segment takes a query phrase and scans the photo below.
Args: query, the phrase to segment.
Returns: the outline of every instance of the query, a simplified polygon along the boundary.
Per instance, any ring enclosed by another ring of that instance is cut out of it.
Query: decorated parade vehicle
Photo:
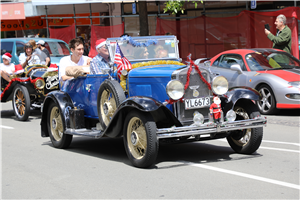
[[[14,74],[10,76],[11,81],[9,83],[1,77],[1,93],[0,98],[1,102],[5,102],[12,101],[13,110],[17,120],[22,121],[26,121],[30,114],[31,109],[41,109],[41,106],[46,95],[50,92],[54,90],[59,90],[58,69],[56,65],[52,64],[49,68],[44,65],[34,64],[36,65],[27,66],[24,70],[21,65],[16,65]]]
[[[178,42],[176,36],[166,36],[134,37],[124,36],[120,38],[110,38],[105,41],[110,53],[111,69],[103,70],[103,74],[89,74],[66,81],[62,86],[60,91],[50,92],[45,99],[43,104],[41,126],[41,137],[50,137],[53,147],[60,148],[67,148],[71,143],[73,135],[87,136],[94,138],[108,137],[113,138],[123,137],[125,149],[129,159],[133,166],[145,168],[155,164],[160,144],[207,140],[223,138],[227,138],[229,144],[236,153],[251,154],[259,148],[263,135],[263,128],[266,124],[266,118],[261,116],[257,106],[254,102],[261,98],[259,93],[255,90],[245,87],[229,89],[227,80],[222,76],[216,76],[210,72],[209,66],[203,64],[195,65],[189,56],[185,65],[179,57]]]

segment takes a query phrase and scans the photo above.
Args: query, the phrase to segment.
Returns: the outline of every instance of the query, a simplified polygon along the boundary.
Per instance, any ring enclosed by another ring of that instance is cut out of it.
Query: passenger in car
[[[154,51],[155,51],[155,58],[168,58],[168,52],[165,48],[164,50],[164,47],[160,45],[156,47]]]
[[[10,79],[10,75],[11,75],[14,73],[15,69],[15,65],[12,63],[11,62],[12,55],[11,54],[7,52],[8,53],[3,54],[2,59],[3,59],[3,63],[0,63],[1,82],[2,83],[3,83],[2,79],[6,80],[8,82],[12,81]]]
[[[85,56],[83,55],[84,49],[83,43],[81,39],[79,38],[75,38],[71,40],[70,39],[69,45],[71,52],[72,50],[72,55],[69,55],[64,57],[60,60],[59,69],[59,80],[61,87],[65,81],[68,80],[72,79],[75,77],[71,75],[69,75],[73,73],[70,73],[66,74],[66,68],[68,67],[69,69],[73,67],[78,71],[78,67],[85,68],[90,68],[90,62],[92,59],[87,56]]]
[[[148,59],[149,54],[148,49],[149,48],[145,47],[141,50],[140,48],[136,48],[136,49],[134,53],[134,58],[137,59]]]
[[[25,52],[20,54],[19,58],[19,62],[22,66],[24,68],[27,66],[36,64],[40,64],[40,59],[38,55],[37,54],[33,54],[33,47],[30,43],[26,43],[24,46]]]
[[[50,54],[48,50],[47,50],[45,46],[45,42],[44,40],[40,40],[36,43],[38,47],[38,49],[39,49],[46,54],[45,65],[49,67],[50,67],[51,61]]]
[[[110,59],[109,58],[109,53],[108,48],[106,44],[106,40],[102,38],[96,41],[96,49],[98,53],[95,57],[91,60],[90,69],[91,74],[101,74],[108,73],[110,68],[109,64],[108,63]],[[106,69],[108,70],[105,70]]]
[[[41,62],[37,64],[39,64],[46,65],[47,57],[47,56],[42,50],[38,48],[38,45],[37,45],[35,40],[29,40],[29,43],[32,45],[33,49],[33,53],[31,54],[36,55],[39,57],[40,61]]]

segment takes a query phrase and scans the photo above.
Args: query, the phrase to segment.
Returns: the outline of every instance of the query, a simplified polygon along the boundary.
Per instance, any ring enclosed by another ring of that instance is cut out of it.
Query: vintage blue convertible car
[[[60,91],[54,91],[48,94],[43,103],[41,126],[41,137],[50,137],[53,147],[60,148],[67,148],[71,143],[73,135],[89,136],[94,138],[109,137],[113,138],[123,137],[127,155],[132,164],[137,167],[149,167],[155,163],[158,152],[159,144],[165,142],[174,142],[197,141],[222,138],[226,137],[233,150],[240,153],[251,154],[259,148],[263,135],[263,127],[266,123],[266,118],[261,116],[257,107],[253,102],[260,100],[260,94],[255,90],[246,87],[228,89],[228,82],[223,76],[215,76],[203,66],[194,64],[191,60],[186,64],[179,62],[178,39],[174,36],[130,37],[126,36],[121,38],[110,38],[106,40],[110,52],[111,64],[111,70],[107,70],[102,74],[92,75],[92,74],[67,81],[62,87]],[[111,73],[114,66],[116,43],[118,43],[124,55],[132,64],[132,70],[123,70],[120,80],[115,71]],[[222,113],[220,122],[215,121],[209,111],[212,100],[217,95],[221,98]]]

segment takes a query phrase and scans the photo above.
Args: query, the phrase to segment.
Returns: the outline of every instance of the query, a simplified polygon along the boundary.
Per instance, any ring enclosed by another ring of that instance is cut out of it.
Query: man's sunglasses
[[[109,46],[106,45],[102,46],[102,48],[108,49],[108,47]]]

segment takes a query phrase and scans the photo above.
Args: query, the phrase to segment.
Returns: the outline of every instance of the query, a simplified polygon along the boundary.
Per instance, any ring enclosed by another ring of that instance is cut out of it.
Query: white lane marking
[[[300,153],[300,151],[296,150],[293,150],[280,148],[264,147],[260,146],[259,149],[265,149],[272,150],[283,151],[296,153]],[[267,139],[267,142],[272,143],[286,144],[300,146],[300,144],[296,143],[281,142],[273,141],[268,141]],[[223,142],[227,142],[227,140],[223,139],[218,139],[218,140]],[[265,140],[262,140],[262,142],[265,142]]]
[[[284,142],[276,141],[262,140],[262,142],[271,143],[284,144],[293,145],[300,146],[300,144],[298,143],[294,143]]]
[[[9,129],[15,129],[12,127],[0,125],[0,128]]]
[[[211,170],[220,172],[230,174],[247,178],[256,180],[265,182],[274,184],[291,188],[295,189],[300,190],[300,185],[298,185],[281,181],[276,180],[262,177],[254,175],[243,173],[235,171],[228,170],[220,168],[209,166],[203,164],[199,164],[188,162],[182,162],[185,164],[201,168]]]
[[[265,147],[260,146],[259,149],[266,149],[271,150],[284,151],[289,152],[300,153],[300,151],[294,150],[285,149],[279,148]]]

